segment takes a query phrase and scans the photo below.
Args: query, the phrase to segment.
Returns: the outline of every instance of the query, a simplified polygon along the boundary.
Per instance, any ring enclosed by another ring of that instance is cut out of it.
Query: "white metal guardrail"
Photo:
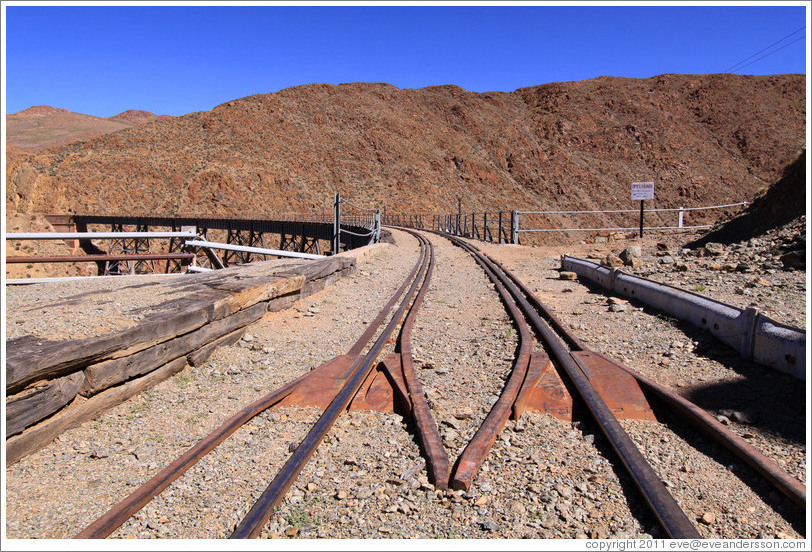
[[[589,261],[564,255],[561,260],[561,267],[623,296],[634,299],[677,318],[706,329],[721,341],[734,348],[744,357],[752,359],[756,362],[790,374],[801,380],[806,380],[806,334],[804,330],[777,323],[753,307],[742,309],[684,290],[626,273],[616,268],[608,268]]]

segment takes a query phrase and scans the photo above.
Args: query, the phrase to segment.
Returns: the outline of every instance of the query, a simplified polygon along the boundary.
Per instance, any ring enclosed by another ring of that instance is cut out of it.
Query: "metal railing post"
[[[381,214],[380,210],[376,210],[374,217],[374,227],[373,225],[374,230],[372,243],[377,243],[380,241],[381,225]]]
[[[334,197],[334,216],[333,231],[332,250],[332,254],[336,254],[340,252],[340,194],[337,192]]]
[[[511,244],[519,244],[519,214],[518,210],[513,210],[511,214]]]

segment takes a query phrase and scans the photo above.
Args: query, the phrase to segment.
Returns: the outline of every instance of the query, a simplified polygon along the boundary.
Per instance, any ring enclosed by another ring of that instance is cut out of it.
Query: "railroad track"
[[[420,256],[412,271],[390,300],[344,357],[339,357],[258,400],[242,410],[74,537],[82,539],[107,537],[148,503],[157,495],[238,429],[262,412],[277,404],[297,390],[298,385],[313,378],[314,373],[335,368],[344,373],[339,377],[341,385],[328,404],[324,412],[233,532],[230,538],[253,538],[257,536],[335,421],[347,407],[375,367],[378,359],[400,325],[395,350],[402,361],[402,375],[410,395],[409,405],[414,414],[429,461],[428,465],[439,487],[447,480],[448,460],[411,364],[410,339],[411,327],[427,290],[433,268],[433,247],[423,236],[413,232],[420,244]],[[377,332],[378,336],[366,353],[362,354]]]
[[[529,325],[574,387],[595,421],[609,441],[614,451],[666,533],[673,538],[700,538],[699,532],[671,495],[651,465],[644,457],[591,382],[588,358],[609,362],[613,366],[632,376],[647,393],[655,397],[671,412],[729,450],[752,468],[755,472],[798,507],[804,510],[806,503],[805,485],[731,431],[705,411],[664,387],[615,361],[589,350],[525,285],[498,262],[483,253],[466,241],[451,237],[451,241],[471,254],[494,282],[512,313],[518,307],[522,312],[522,317],[513,317],[519,326],[523,351],[525,340],[529,340]],[[458,473],[454,480],[454,488],[467,488],[473,476],[466,472]],[[517,380],[526,378],[526,373],[515,369],[505,389],[518,387]],[[501,428],[508,417],[503,413],[500,419]],[[517,360],[516,367],[522,368],[526,360]],[[519,398],[511,394],[514,403]],[[511,296],[505,300],[506,292]]]
[[[467,490],[472,486],[498,435],[510,417],[518,418],[527,406],[530,379],[539,378],[538,348],[544,349],[584,402],[666,533],[674,538],[697,538],[699,533],[621,426],[609,406],[590,382],[588,359],[591,352],[517,279],[494,260],[463,240],[451,240],[472,255],[493,282],[518,331],[519,343],[511,372],[498,399],[473,437],[453,464],[446,451],[414,368],[410,337],[414,320],[427,292],[434,265],[432,244],[419,233],[411,232],[420,243],[420,257],[408,278],[346,355],[315,369],[245,408],[77,535],[77,538],[102,538],[108,536],[199,460],[255,416],[297,393],[307,393],[305,382],[322,372],[339,373],[340,387],[326,406],[324,412],[234,530],[230,538],[250,538],[258,536],[278,505],[335,421],[368,382],[384,351],[389,351],[383,364],[389,378],[400,382],[401,398],[417,429],[416,433],[431,481],[437,489]],[[805,490],[802,484],[726,429],[705,412],[656,384],[620,365],[612,363],[632,376],[646,392],[674,409],[704,431],[716,435],[719,440],[792,501],[802,507],[805,503]]]

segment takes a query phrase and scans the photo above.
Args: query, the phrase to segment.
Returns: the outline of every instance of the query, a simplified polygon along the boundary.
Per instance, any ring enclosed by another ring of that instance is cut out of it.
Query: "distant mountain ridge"
[[[748,201],[779,179],[804,145],[806,113],[806,75],[746,76],[715,73],[711,75],[662,75],[645,79],[607,77],[523,88],[512,92],[473,93],[452,85],[403,90],[385,83],[313,84],[235,99],[208,110],[122,129],[35,155],[15,157],[7,169],[7,205],[20,212],[59,212],[244,217],[269,217],[275,214],[328,211],[336,190],[355,203],[395,213],[456,213],[460,201],[464,213],[506,210],[587,210],[633,208],[629,190],[631,181],[656,181],[655,199],[645,202],[648,208],[706,206]],[[718,211],[692,215],[694,222],[713,222],[727,213]]]
[[[103,118],[92,115],[72,112],[66,109],[43,105],[37,105],[6,116],[7,134],[7,144],[27,151],[36,152],[48,148],[61,146],[73,142],[86,140],[125,128],[155,120],[171,118],[167,115],[159,116],[146,111],[128,110],[108,118]]]
[[[67,109],[61,108],[56,108],[46,105],[37,105],[18,112],[10,115],[23,116],[42,116],[60,113],[70,113]]]
[[[114,120],[124,122],[131,125],[139,124],[155,120],[163,120],[171,118],[173,116],[165,115],[159,116],[151,112],[140,110],[128,110],[114,116],[108,118],[108,120]]]

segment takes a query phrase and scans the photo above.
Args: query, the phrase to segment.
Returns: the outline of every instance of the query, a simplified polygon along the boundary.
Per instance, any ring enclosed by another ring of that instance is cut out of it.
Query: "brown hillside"
[[[664,75],[648,79],[600,78],[587,81],[549,84],[505,93],[470,93],[454,85],[402,90],[386,84],[307,85],[231,101],[207,111],[141,125],[9,163],[7,178],[7,204],[17,211],[229,216],[269,216],[288,212],[329,211],[335,190],[354,202],[403,213],[456,212],[459,198],[465,212],[502,210],[634,208],[629,196],[630,181],[655,180],[657,199],[646,203],[649,208],[708,205],[751,200],[757,191],[778,180],[803,143],[805,128],[805,79],[804,75],[752,76],[722,75]]]
[[[30,151],[39,151],[46,148],[57,147],[76,141],[85,140],[107,133],[129,127],[129,123],[100,118],[95,116],[71,112],[65,109],[48,106],[35,106],[16,113],[6,115],[7,135],[7,145],[12,145]]]
[[[47,148],[58,147],[78,141],[82,141],[153,120],[172,118],[166,115],[160,116],[144,111],[130,110],[106,119],[90,115],[72,112],[65,109],[42,105],[29,108],[16,113],[7,115],[7,146],[14,146],[30,152],[37,152]]]
[[[709,242],[716,242],[727,244],[744,241],[761,235],[776,228],[790,224],[804,215],[807,204],[806,197],[806,183],[807,179],[806,164],[806,148],[804,147],[798,157],[785,168],[782,178],[757,197],[743,213],[721,224],[701,238],[687,245],[692,248],[704,245]],[[801,234],[798,238],[800,243],[805,243],[805,235]]]

